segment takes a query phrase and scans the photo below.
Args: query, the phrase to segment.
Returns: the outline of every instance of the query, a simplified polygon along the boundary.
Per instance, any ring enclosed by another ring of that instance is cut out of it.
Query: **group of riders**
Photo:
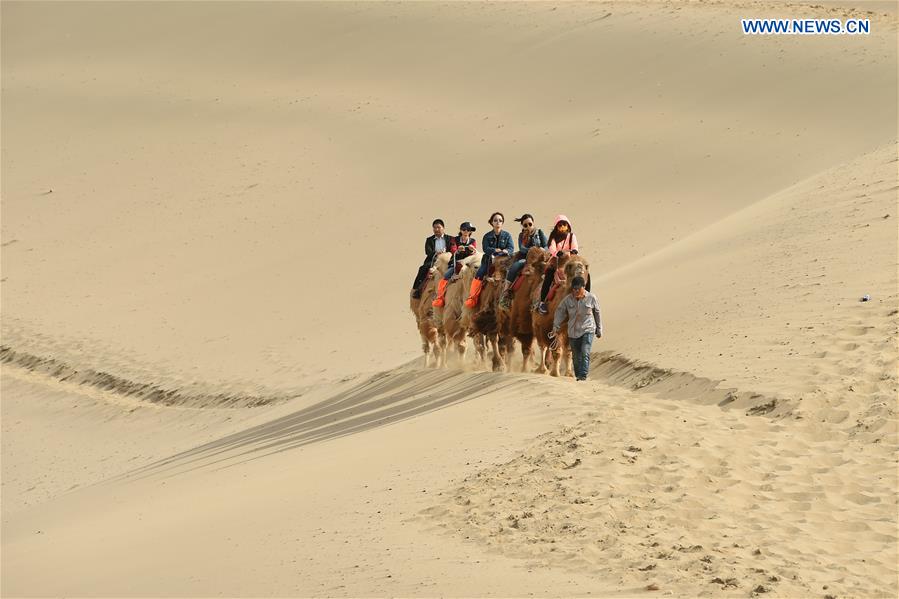
[[[526,265],[526,255],[531,248],[538,247],[546,250],[551,257],[560,256],[565,253],[578,254],[578,242],[568,218],[564,214],[556,215],[553,228],[548,236],[536,226],[534,217],[529,212],[514,220],[521,225],[517,251],[511,234],[503,228],[506,219],[501,212],[494,212],[487,222],[492,228],[484,235],[482,241],[483,255],[480,266],[473,280],[465,306],[475,309],[486,276],[494,259],[503,256],[512,256],[512,261],[503,284],[500,301],[500,308],[507,309],[511,303],[513,285]],[[414,280],[412,294],[414,298],[419,298],[428,273],[438,255],[448,251],[451,255],[449,265],[438,285],[438,296],[433,302],[433,307],[444,307],[446,286],[457,274],[457,264],[477,252],[477,243],[472,234],[477,230],[468,220],[462,223],[456,236],[446,235],[444,221],[436,218],[432,224],[434,234],[425,240],[425,259]],[[536,310],[542,314],[548,314],[546,300],[553,282],[556,268],[552,261],[547,267]],[[586,291],[590,290],[589,276],[586,282]]]
[[[557,215],[549,236],[536,226],[534,217],[527,213],[515,219],[521,226],[516,250],[512,235],[503,229],[505,219],[502,213],[494,212],[487,221],[491,228],[482,238],[483,255],[478,269],[473,279],[465,305],[472,309],[476,308],[483,285],[494,260],[501,257],[511,257],[499,300],[499,308],[506,311],[510,308],[516,280],[525,268],[527,255],[532,248],[542,248],[548,257],[536,310],[541,315],[548,314],[547,300],[556,277],[560,258],[567,254],[577,254],[579,249],[570,221],[564,214]],[[602,336],[602,324],[598,300],[590,291],[590,278],[587,272],[586,277],[574,276],[570,283],[571,292],[556,305],[550,337],[555,337],[566,320],[568,341],[572,352],[574,374],[578,381],[586,381],[589,372],[590,352],[593,340]],[[425,260],[419,269],[413,284],[412,297],[419,299],[437,257],[448,252],[450,256],[448,267],[439,280],[437,296],[431,304],[438,308],[444,306],[447,286],[452,279],[459,278],[462,262],[477,253],[477,243],[473,236],[477,229],[468,220],[462,223],[456,236],[446,235],[444,222],[439,218],[432,222],[433,232],[425,241]]]

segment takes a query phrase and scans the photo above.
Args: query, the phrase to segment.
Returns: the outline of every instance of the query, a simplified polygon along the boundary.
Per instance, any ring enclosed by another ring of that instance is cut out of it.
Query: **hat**
[[[572,279],[571,286],[572,289],[579,289],[585,287],[585,281],[583,277],[579,276],[576,276]]]
[[[477,230],[476,229],[469,221],[464,221],[460,226],[460,230],[468,230],[473,232]]]

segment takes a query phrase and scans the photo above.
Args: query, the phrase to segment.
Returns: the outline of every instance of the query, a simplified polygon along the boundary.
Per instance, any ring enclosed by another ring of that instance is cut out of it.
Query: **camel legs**
[[[475,346],[478,362],[478,364],[482,364],[486,362],[486,344],[484,335],[476,334],[474,337]]]
[[[424,368],[432,367],[436,367],[439,360],[438,353],[439,349],[434,341],[429,334],[425,332],[421,332],[422,344],[422,349],[424,356]],[[433,354],[434,361],[432,364],[432,355]]]
[[[443,359],[443,353],[438,334],[437,329],[431,329],[422,333],[423,343],[423,348],[426,357],[425,362],[425,367],[431,367],[436,368],[440,367]],[[431,352],[434,358],[433,363],[428,359]]]
[[[422,334],[422,349],[424,356],[424,367],[427,368],[429,363],[430,353],[430,345],[426,337]]]
[[[518,338],[521,347],[522,359],[522,367],[521,372],[527,372],[528,368],[528,365],[532,355],[533,339],[526,339]]]
[[[464,360],[467,349],[466,335],[461,331],[455,335],[453,339],[453,344],[456,350],[457,357],[460,364],[464,363]]]
[[[437,335],[437,340],[436,342],[437,348],[435,352],[438,357],[437,367],[445,367],[446,365],[448,350],[448,340],[446,335],[442,331],[438,330]]]
[[[500,357],[502,370],[506,371],[510,370],[511,366],[512,355],[514,350],[514,346],[515,338],[509,334],[508,336],[499,338]]]
[[[560,366],[562,350],[558,348],[554,349],[550,349],[549,353],[551,361],[550,371],[550,375],[556,377],[560,376]]]
[[[533,372],[541,374],[547,374],[548,347],[538,342],[537,347],[537,360],[538,364],[536,368]]]
[[[574,375],[572,356],[572,352],[569,344],[566,344],[562,350],[561,356],[562,364],[564,368],[564,376],[573,377]]]
[[[445,358],[445,365],[449,367],[457,366],[459,362],[459,352],[455,340],[452,336],[447,336],[447,344],[445,350],[446,355]]]
[[[449,365],[456,367],[460,366],[464,363],[464,359],[467,348],[465,333],[461,331],[457,331],[450,335],[447,335],[446,358],[445,362]]]
[[[548,373],[552,376],[558,377],[563,374],[559,371],[564,369],[564,376],[572,376],[573,371],[572,360],[572,353],[567,339],[556,338],[559,342],[555,349],[551,349],[549,341],[540,336],[536,336],[537,348],[534,353],[538,366],[532,371],[535,373],[544,374]],[[532,350],[533,342],[529,343],[521,341],[523,361],[521,371],[526,371]]]
[[[492,367],[493,371],[500,371],[503,367],[503,360],[500,349],[500,344],[497,335],[490,335],[488,341],[492,352]]]

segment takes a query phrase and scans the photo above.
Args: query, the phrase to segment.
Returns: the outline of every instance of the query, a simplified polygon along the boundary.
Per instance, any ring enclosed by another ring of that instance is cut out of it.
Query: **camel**
[[[551,301],[547,302],[549,310],[547,315],[543,315],[535,310],[532,314],[532,321],[533,333],[540,350],[540,365],[536,372],[546,373],[548,367],[552,376],[560,376],[560,366],[563,361],[565,365],[565,376],[572,376],[571,353],[567,333],[567,319],[562,322],[559,334],[552,340],[549,336],[552,330],[555,311],[561,301],[571,290],[570,282],[576,276],[582,276],[586,281],[589,271],[589,266],[586,260],[579,255],[566,253],[558,259],[558,271],[564,273],[564,279],[555,291]]]
[[[467,350],[467,338],[471,324],[471,310],[463,305],[467,294],[482,258],[482,253],[477,252],[461,262],[462,267],[458,274],[452,278],[446,288],[444,308],[435,308],[435,313],[440,323],[445,339],[445,346],[454,352],[446,356],[448,360],[451,354],[454,360],[461,364]],[[483,347],[480,352],[483,356]]]
[[[502,313],[509,321],[509,328],[511,335],[520,343],[522,355],[522,372],[526,372],[532,355],[534,337],[532,311],[537,299],[533,296],[540,291],[543,276],[549,256],[542,248],[534,247],[529,250],[526,259],[526,265],[522,273],[522,281],[518,289],[514,293],[510,308],[507,312]]]
[[[477,335],[484,335],[484,343],[489,343],[493,351],[492,362],[493,371],[505,370],[504,349],[507,345],[509,336],[508,327],[501,328],[497,316],[499,310],[498,306],[502,284],[508,268],[511,264],[511,258],[507,256],[500,256],[492,261],[492,272],[484,281],[484,286],[481,292],[478,305],[473,311],[472,322],[472,330]]]
[[[477,356],[477,361],[479,364],[486,361],[486,347],[484,335],[479,332],[474,322],[474,317],[479,307],[473,309],[466,306],[465,303],[473,280],[480,264],[473,264],[469,267],[462,270],[462,286],[460,290],[460,298],[462,305],[458,308],[461,310],[460,323],[460,328],[465,334],[473,339]]]
[[[422,348],[425,358],[425,367],[431,366],[438,367],[445,363],[445,343],[440,325],[434,313],[432,302],[436,297],[438,281],[448,267],[450,254],[446,253],[437,257],[429,272],[420,297],[416,299],[410,295],[410,308],[415,316],[417,325],[422,341]],[[433,353],[434,363],[429,359]]]

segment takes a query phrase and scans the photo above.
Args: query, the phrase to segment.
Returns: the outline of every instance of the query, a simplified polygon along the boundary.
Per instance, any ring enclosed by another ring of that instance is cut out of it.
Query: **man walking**
[[[577,276],[572,279],[571,293],[560,302],[554,314],[553,335],[557,335],[562,322],[567,315],[568,321],[567,331],[572,354],[576,381],[586,381],[589,370],[590,353],[594,336],[598,338],[602,338],[602,324],[599,303],[597,297],[585,289],[585,281],[583,277]]]

